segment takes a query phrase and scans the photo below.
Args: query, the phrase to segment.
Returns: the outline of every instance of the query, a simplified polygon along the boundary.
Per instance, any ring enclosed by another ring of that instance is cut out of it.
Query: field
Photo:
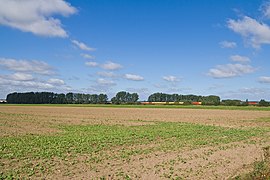
[[[167,178],[178,179],[225,179],[246,177],[247,173],[260,173],[270,167],[261,163],[269,157],[263,156],[268,153],[270,144],[270,113],[269,108],[237,107],[187,107],[177,108],[173,106],[161,106],[110,106],[50,105],[31,106],[27,105],[0,105],[0,179],[43,179],[163,179]]]

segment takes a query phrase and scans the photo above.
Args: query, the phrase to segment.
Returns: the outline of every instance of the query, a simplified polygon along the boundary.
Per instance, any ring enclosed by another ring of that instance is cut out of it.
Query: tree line
[[[107,94],[92,94],[74,93],[70,92],[66,94],[62,93],[44,92],[34,92],[18,93],[16,92],[8,94],[6,99],[7,103],[16,104],[104,104],[108,103],[119,104],[138,104],[139,95],[136,93],[131,93],[124,91],[119,91],[109,102]],[[221,101],[220,97],[215,95],[204,96],[191,94],[189,95],[174,94],[158,93],[152,93],[148,98],[148,102],[184,102],[184,104],[190,104],[193,102],[202,102],[202,105],[214,105],[237,106],[245,106],[249,105],[248,100],[244,101],[238,100],[233,100],[229,99]],[[270,106],[270,102],[266,101],[262,99],[255,105],[262,106]]]
[[[246,101],[237,100],[235,99],[231,100],[233,99],[225,99],[227,100],[222,100],[220,104],[226,106],[248,106],[249,104],[248,98]],[[255,103],[254,105],[261,106],[270,106],[270,102],[266,101],[263,99],[259,100],[261,101]]]
[[[192,95],[193,94],[189,95],[174,94],[158,93],[154,93],[149,96],[148,99],[149,102],[183,102],[186,104],[190,104],[193,102],[202,102],[202,104],[207,105],[219,105],[220,103],[220,97],[218,96],[212,95],[208,96]]]
[[[24,104],[103,104],[107,102],[108,98],[106,94],[98,94],[100,95],[94,94],[70,93],[72,92],[66,94],[62,93],[59,94],[51,92],[33,92],[19,93],[15,92],[15,93],[8,94],[6,99],[7,103]]]
[[[108,96],[105,94],[92,94],[74,93],[70,92],[66,94],[62,93],[44,92],[33,92],[19,93],[16,92],[8,94],[6,99],[7,103],[16,104],[104,104],[108,103]],[[110,100],[114,104],[133,104],[137,102],[140,96],[136,93],[131,93],[123,91],[121,91],[116,94],[117,95]]]
[[[139,95],[136,93],[131,93],[123,91],[121,91],[117,93],[116,96],[111,99],[111,102],[114,104],[135,104],[138,100],[139,99]]]

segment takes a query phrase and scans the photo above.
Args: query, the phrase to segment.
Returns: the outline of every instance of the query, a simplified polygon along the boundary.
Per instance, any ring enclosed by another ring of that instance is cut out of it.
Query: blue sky
[[[218,95],[223,99],[231,98],[255,100],[265,99],[270,101],[270,1],[256,1],[236,0],[222,1],[208,0],[202,1],[192,0],[188,1],[184,0],[75,0],[0,0],[0,98],[5,98],[7,94],[13,92],[40,91],[94,93],[107,93],[111,98],[117,92],[122,90],[139,93],[141,101],[145,99],[152,93],[157,92],[205,95]]]

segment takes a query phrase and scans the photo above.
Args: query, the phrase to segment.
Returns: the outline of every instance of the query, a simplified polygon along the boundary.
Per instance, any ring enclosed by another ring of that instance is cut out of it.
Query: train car
[[[152,104],[157,105],[165,105],[167,103],[165,102],[152,102]]]
[[[141,102],[142,105],[147,105],[152,104],[152,102]]]
[[[182,105],[185,103],[183,102],[140,102],[141,105]]]
[[[249,100],[248,105],[258,105],[260,103],[256,101],[250,101]]]
[[[202,105],[202,102],[192,102],[192,105]]]

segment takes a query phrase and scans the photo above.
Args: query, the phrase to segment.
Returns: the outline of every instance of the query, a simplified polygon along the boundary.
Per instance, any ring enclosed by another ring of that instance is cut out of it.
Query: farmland
[[[9,179],[15,178],[52,179],[84,179],[88,178],[115,179],[161,179],[165,178],[184,179],[201,179],[206,177],[210,179],[231,178],[241,176],[253,171],[255,163],[263,160],[263,149],[270,147],[270,112],[268,108],[245,107],[196,107],[192,106],[179,108],[175,106],[109,106],[63,105],[0,105],[0,112],[0,178]]]

